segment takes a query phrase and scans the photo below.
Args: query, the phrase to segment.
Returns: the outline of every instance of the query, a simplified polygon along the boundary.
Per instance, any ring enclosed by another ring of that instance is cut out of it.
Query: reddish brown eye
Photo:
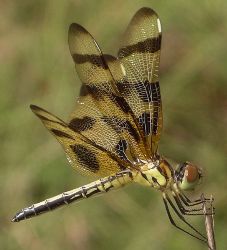
[[[202,175],[202,171],[200,168],[193,164],[189,162],[185,162],[185,163],[179,165],[179,166],[175,173],[177,179],[177,183],[180,189],[185,190],[194,190],[197,185],[201,182]]]
[[[197,166],[193,165],[187,165],[185,169],[185,176],[188,182],[191,183],[195,182],[199,177],[198,169]]]

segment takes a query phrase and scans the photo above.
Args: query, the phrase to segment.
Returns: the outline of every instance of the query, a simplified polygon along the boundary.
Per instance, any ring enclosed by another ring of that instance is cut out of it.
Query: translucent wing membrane
[[[123,74],[123,78],[118,80],[118,87],[135,115],[138,121],[140,128],[143,132],[146,144],[150,151],[150,155],[152,156],[156,153],[162,127],[162,112],[160,91],[159,84],[159,69],[161,40],[161,27],[159,19],[156,13],[152,9],[146,8],[141,8],[132,19],[125,33],[122,46],[118,52],[118,56],[120,61]]]
[[[70,162],[73,166],[83,172],[103,176],[115,173],[127,168],[137,168],[145,161],[155,156],[162,126],[161,103],[158,76],[161,36],[160,24],[157,16],[151,9],[143,8],[136,13],[126,31],[123,44],[119,51],[119,60],[109,55],[103,55],[95,39],[81,26],[75,23],[70,26],[68,39],[70,52],[73,58],[76,70],[82,83],[80,95],[75,108],[71,115],[68,124],[44,110],[35,106],[31,106],[34,113],[41,119],[44,124],[63,146]]]
[[[104,56],[93,37],[82,27],[77,24],[71,24],[69,31],[69,43],[70,51],[75,63],[76,70],[82,82],[82,85],[79,98],[75,109],[70,118],[69,125],[74,131],[81,134],[99,146],[110,152],[123,162],[123,164],[127,167],[133,166],[140,159],[145,160],[145,148],[130,108],[128,104],[117,89],[115,81],[108,65],[108,60],[112,60],[112,56]]]
[[[53,134],[63,147],[69,161],[72,166],[78,170],[83,174],[93,175],[100,176],[104,176],[112,174],[120,171],[125,168],[121,163],[117,162],[112,155],[108,152],[99,148],[90,141],[83,136],[73,130],[64,122],[55,116],[45,110],[33,105],[30,106],[32,110],[41,120],[47,129]]]

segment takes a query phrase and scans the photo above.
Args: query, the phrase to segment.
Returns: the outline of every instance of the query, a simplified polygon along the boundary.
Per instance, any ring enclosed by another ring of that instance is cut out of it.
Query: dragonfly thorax
[[[160,159],[160,160],[145,163],[144,165],[140,167],[141,171],[137,173],[134,177],[134,181],[147,186],[151,186],[157,189],[163,190],[169,187],[171,184],[173,180],[174,173],[172,168],[170,164],[165,160],[164,159]]]

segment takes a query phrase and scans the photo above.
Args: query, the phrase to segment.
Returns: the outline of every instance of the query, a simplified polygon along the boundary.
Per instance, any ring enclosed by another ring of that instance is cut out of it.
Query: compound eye
[[[185,171],[184,175],[187,180],[188,181],[186,182],[193,183],[199,179],[200,177],[199,171],[197,170],[199,170],[197,166],[190,164],[189,164],[185,167]]]
[[[177,177],[176,175],[178,186],[183,190],[193,190],[199,183],[202,176],[201,169],[199,168],[195,165],[191,163],[187,162],[185,162],[178,167],[180,168],[176,171]]]

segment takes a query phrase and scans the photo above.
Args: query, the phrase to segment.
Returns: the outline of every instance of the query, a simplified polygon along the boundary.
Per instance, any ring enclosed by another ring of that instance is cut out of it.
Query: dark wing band
[[[118,87],[123,96],[126,100],[137,118],[140,125],[140,129],[143,133],[146,146],[149,150],[149,155],[154,156],[157,150],[162,128],[162,108],[159,81],[159,70],[161,41],[161,28],[160,21],[157,14],[152,9],[146,8],[142,8],[133,17],[125,33],[122,46],[119,50],[118,55],[120,61],[123,74],[123,78],[118,80]]]

